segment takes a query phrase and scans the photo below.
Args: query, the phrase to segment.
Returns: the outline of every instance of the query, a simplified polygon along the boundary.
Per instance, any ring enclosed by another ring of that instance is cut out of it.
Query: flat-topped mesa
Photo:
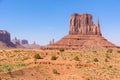
[[[8,31],[4,30],[0,30],[0,49],[13,48],[17,47],[15,46],[17,45],[15,45],[11,42],[10,33]]]
[[[95,25],[92,20],[92,15],[88,14],[74,14],[72,15],[71,15],[70,19],[70,23],[69,34],[72,35],[100,35],[101,36],[102,35],[100,30],[99,19],[97,19],[97,24]]]
[[[4,30],[0,30],[0,41],[2,41],[8,43],[10,42],[10,33]]]

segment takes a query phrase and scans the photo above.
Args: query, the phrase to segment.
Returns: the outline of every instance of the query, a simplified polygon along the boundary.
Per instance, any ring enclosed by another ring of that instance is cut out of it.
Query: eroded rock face
[[[0,41],[6,42],[9,43],[10,41],[10,33],[6,31],[2,30],[0,30]]]
[[[4,30],[0,30],[0,48],[1,48],[14,47],[16,46],[11,42],[10,36],[10,33]],[[3,44],[4,44],[4,45],[3,46]]]
[[[70,23],[69,34],[72,35],[70,34],[75,35],[77,34],[82,35],[101,35],[100,26],[99,25],[99,21],[96,26],[92,21],[92,15],[88,14],[79,14],[81,15],[77,14],[72,14],[74,15],[71,15],[70,19]]]
[[[55,50],[55,49],[60,50],[58,49],[63,48],[67,50],[102,50],[110,48],[111,49],[120,49],[119,47],[113,44],[103,37],[102,36],[100,29],[99,19],[96,20],[97,24],[95,25],[92,20],[92,15],[88,14],[75,14],[71,15],[70,19],[69,34],[63,37],[63,38],[56,42],[52,44],[47,45],[49,46],[42,47],[42,49]]]

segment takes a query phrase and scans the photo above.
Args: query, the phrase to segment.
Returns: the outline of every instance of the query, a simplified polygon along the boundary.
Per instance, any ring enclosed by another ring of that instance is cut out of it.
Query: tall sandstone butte
[[[3,48],[9,48],[16,47],[11,41],[10,37],[10,33],[4,30],[0,30],[0,49]]]
[[[70,21],[69,30],[69,34],[65,36],[61,39],[55,43],[50,44],[46,46],[42,47],[42,49],[47,49],[51,50],[63,48],[69,50],[101,50],[110,48],[114,49],[118,49],[119,47],[113,44],[103,37],[102,36],[100,29],[99,19],[97,19],[96,23],[97,21],[96,26],[93,22],[92,19],[92,15],[90,14],[73,14],[72,16],[71,14]]]
[[[73,35],[78,35],[76,34],[81,35],[101,35],[99,21],[98,21],[97,25],[93,24],[92,19],[92,15],[88,14],[80,14],[82,15],[77,14],[73,14],[72,16],[71,14],[70,21],[70,25],[69,34],[71,35],[75,34]]]

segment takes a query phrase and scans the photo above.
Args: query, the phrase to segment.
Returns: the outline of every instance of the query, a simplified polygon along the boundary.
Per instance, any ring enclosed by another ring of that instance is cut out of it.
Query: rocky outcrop
[[[2,41],[8,43],[10,42],[10,33],[4,30],[0,30],[0,41]]]
[[[20,40],[22,39],[18,39],[15,37],[16,38],[11,41],[17,46],[17,48],[32,49],[40,49],[40,45],[39,45],[34,42],[33,44],[29,44],[28,40],[24,39]]]
[[[29,44],[28,41],[28,40],[23,39],[22,41],[21,39],[21,44],[24,45],[25,44]]]
[[[113,44],[103,37],[102,36],[100,29],[99,19],[97,19],[96,23],[97,21],[96,26],[93,22],[92,19],[92,15],[88,14],[74,14],[72,15],[71,15],[70,19],[69,34],[61,39],[55,43],[55,42],[44,47],[42,47],[42,49],[46,49],[51,50],[63,48],[69,50],[101,50],[110,48],[113,49],[118,49],[119,47]]]
[[[10,33],[4,30],[0,30],[0,48],[7,48],[12,47],[10,48],[15,47],[17,47],[11,42]]]
[[[79,14],[81,15],[77,14],[73,14],[72,16],[71,14],[70,21],[70,25],[69,34],[72,35],[70,34],[74,35],[78,34],[83,35],[101,35],[100,26],[99,25],[99,21],[96,26],[92,21],[92,15],[88,14]]]
[[[18,46],[19,44],[20,46],[20,40],[15,37],[16,38],[12,40],[12,43]]]

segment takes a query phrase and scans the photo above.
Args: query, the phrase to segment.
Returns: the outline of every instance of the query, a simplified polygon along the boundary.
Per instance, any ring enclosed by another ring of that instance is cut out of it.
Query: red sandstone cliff
[[[16,47],[11,41],[10,37],[10,33],[4,30],[0,30],[0,49],[9,48],[15,48]]]
[[[103,37],[102,36],[100,29],[99,19],[97,19],[97,24],[95,25],[92,20],[92,15],[90,14],[73,14],[72,16],[71,14],[70,21],[69,30],[69,34],[58,41],[56,43],[50,44],[47,46],[41,48],[44,49],[50,49],[48,50],[58,49],[62,48],[70,50],[101,50],[110,48],[114,49],[118,49],[119,47],[113,44]]]
[[[101,35],[100,26],[99,25],[99,21],[97,25],[93,24],[92,19],[92,15],[88,14],[79,14],[81,15],[77,14],[72,14],[74,15],[71,15],[70,19],[70,23],[69,34],[74,34],[87,35]]]

